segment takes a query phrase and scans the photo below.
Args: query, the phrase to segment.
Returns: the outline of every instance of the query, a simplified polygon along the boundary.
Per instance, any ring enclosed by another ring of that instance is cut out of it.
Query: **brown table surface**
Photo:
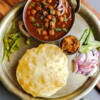
[[[0,0],[0,20],[4,17],[9,10],[18,3],[23,1],[25,0]],[[81,0],[82,3],[86,6],[92,11],[93,11],[93,12],[98,18],[99,20],[100,18],[100,14],[87,3],[86,0]],[[100,81],[97,85],[97,86],[100,90]]]

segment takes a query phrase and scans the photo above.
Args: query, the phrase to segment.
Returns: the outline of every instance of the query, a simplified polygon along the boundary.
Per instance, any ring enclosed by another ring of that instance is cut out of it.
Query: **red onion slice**
[[[57,8],[61,13],[62,16],[65,12],[65,9],[64,0],[59,0],[59,4]],[[65,0],[65,2],[66,2],[66,1]]]
[[[93,50],[83,54],[81,53],[79,53],[77,57],[76,57],[74,61],[75,67],[75,72],[79,74],[88,75],[89,76],[94,74],[97,70],[97,66],[99,58],[99,52],[95,49],[93,49]]]

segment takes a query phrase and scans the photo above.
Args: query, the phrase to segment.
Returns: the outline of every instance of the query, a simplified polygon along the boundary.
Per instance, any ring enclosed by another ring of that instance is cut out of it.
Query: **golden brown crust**
[[[70,36],[65,37],[63,41],[62,42],[62,48],[63,50],[68,52],[69,53],[75,53],[78,49],[80,45],[80,43],[78,39],[74,36],[70,35]]]

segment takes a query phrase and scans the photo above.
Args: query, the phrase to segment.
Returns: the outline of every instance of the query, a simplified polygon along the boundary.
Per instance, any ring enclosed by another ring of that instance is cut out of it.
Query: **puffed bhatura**
[[[65,86],[68,75],[68,71],[67,66],[68,61],[67,57],[60,48],[55,45],[51,44],[42,44],[35,48],[31,49],[26,51],[26,52],[23,57],[19,60],[19,62],[16,73],[17,79],[18,82],[21,87],[28,93],[36,97],[48,97],[54,94],[64,86]]]

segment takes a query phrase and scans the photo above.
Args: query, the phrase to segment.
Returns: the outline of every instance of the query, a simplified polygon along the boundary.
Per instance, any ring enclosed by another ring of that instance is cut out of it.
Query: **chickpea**
[[[64,24],[61,26],[64,28],[67,26]]]
[[[42,0],[42,4],[44,2],[46,2],[46,0]]]
[[[55,35],[56,39],[58,36],[59,35]]]
[[[49,25],[47,21],[45,24],[46,29],[47,28],[48,28]]]
[[[49,22],[49,21],[46,17],[44,20],[45,22]]]
[[[44,7],[44,8],[48,8],[48,4],[47,3]]]
[[[49,35],[53,36],[54,34],[54,30],[50,30],[49,33]]]
[[[65,19],[61,16],[60,15],[59,19],[62,23],[64,20]]]
[[[37,6],[36,8],[39,12],[42,8],[40,6]]]
[[[49,4],[49,9],[53,9],[54,8],[50,5]]]
[[[32,9],[34,10],[31,11],[32,15],[36,14],[36,10]]]
[[[43,15],[45,16],[49,13],[47,11],[43,11]]]
[[[52,10],[52,14],[55,15],[55,10]]]
[[[40,31],[41,29],[42,28],[37,28],[37,31]]]
[[[62,23],[59,21],[56,23],[59,25]]]
[[[46,30],[43,30],[42,33],[42,35],[47,35],[47,34]]]
[[[45,37],[44,35],[44,39],[47,40],[50,38],[46,35]]]
[[[30,11],[28,11],[27,14],[30,15]]]
[[[56,12],[58,16],[62,15],[60,13],[60,11],[56,11]]]
[[[46,0],[49,2],[47,3],[51,3],[53,1],[51,0]]]
[[[50,27],[53,28],[55,28],[55,24],[52,20],[50,23]]]
[[[30,17],[29,15],[29,19],[31,22],[33,17],[31,15]]]
[[[67,15],[66,14],[63,15],[66,19]]]
[[[51,20],[52,19],[52,15],[48,15],[48,19]]]
[[[29,11],[32,7],[30,6],[28,7]]]

